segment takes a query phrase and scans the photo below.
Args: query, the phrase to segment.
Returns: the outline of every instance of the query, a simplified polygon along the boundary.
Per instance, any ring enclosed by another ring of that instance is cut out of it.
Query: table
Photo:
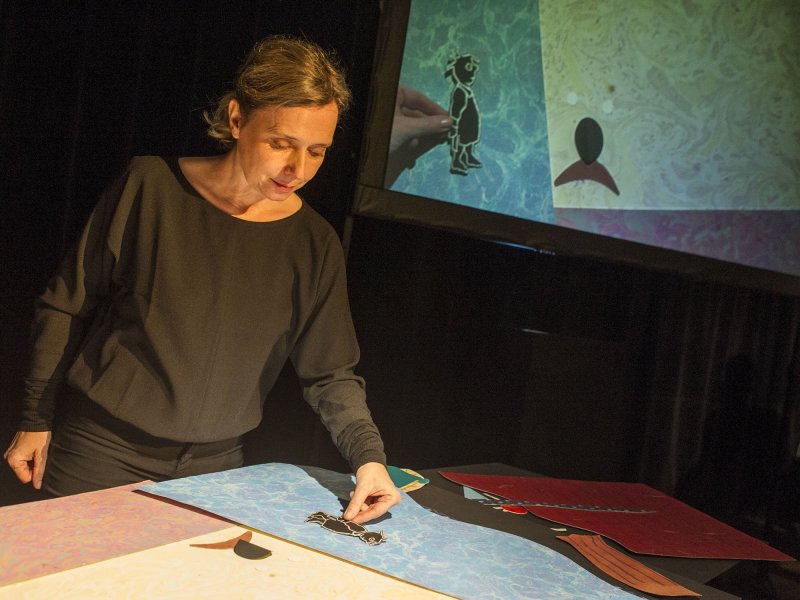
[[[11,600],[40,600],[46,598],[71,599],[184,599],[189,600],[231,598],[243,599],[320,598],[362,599],[387,598],[402,600],[443,600],[449,597],[375,572],[255,531],[250,542],[271,550],[272,556],[263,560],[244,560],[229,550],[214,550],[192,547],[191,544],[218,542],[236,537],[249,529],[233,525],[218,531],[131,554],[25,581],[0,588],[0,598]]]
[[[446,596],[257,531],[253,532],[252,542],[272,550],[272,556],[261,561],[248,561],[237,556],[230,550],[214,550],[192,546],[235,538],[248,528],[205,515],[201,524],[192,523],[180,531],[169,530],[167,538],[159,538],[143,549],[107,558],[97,555],[90,564],[79,565],[0,587],[0,598],[98,598],[102,597],[215,598],[233,596],[243,598],[282,597],[367,598],[442,598]],[[556,539],[550,523],[531,516],[508,515],[465,499],[459,487],[438,475],[437,470],[423,471],[432,483],[410,494],[415,501],[445,515],[486,527],[491,527],[528,538],[557,551],[607,581],[614,582],[599,572],[572,547]],[[181,507],[165,507],[161,501],[120,490],[108,492],[107,509],[93,508],[88,521],[103,534],[88,543],[98,546],[145,536],[143,523],[158,520],[149,516],[150,511],[162,513],[167,527],[191,512]],[[656,563],[642,560],[671,578],[708,598],[723,600],[736,597],[700,584],[736,561],[713,561],[716,565],[685,559],[656,559]],[[63,506],[90,505],[89,496],[74,496],[0,510],[0,530],[14,533],[9,520],[38,510],[64,518]],[[529,473],[500,463],[446,468],[454,471],[520,475]],[[146,505],[135,510],[124,510],[122,494],[139,496]],[[73,536],[52,536],[42,542],[49,545],[61,544],[68,549]],[[15,551],[0,540],[0,572],[4,571],[3,552]]]

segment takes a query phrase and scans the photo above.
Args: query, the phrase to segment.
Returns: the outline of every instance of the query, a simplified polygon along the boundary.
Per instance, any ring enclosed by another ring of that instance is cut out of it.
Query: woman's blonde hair
[[[207,111],[202,114],[208,125],[208,134],[226,150],[235,144],[229,125],[228,105],[232,99],[237,99],[245,116],[251,111],[265,107],[323,106],[335,101],[341,117],[349,108],[351,97],[343,71],[333,54],[326,52],[314,43],[282,35],[268,37],[256,44],[250,51],[238,71],[234,83],[234,89],[221,97],[213,113]]]

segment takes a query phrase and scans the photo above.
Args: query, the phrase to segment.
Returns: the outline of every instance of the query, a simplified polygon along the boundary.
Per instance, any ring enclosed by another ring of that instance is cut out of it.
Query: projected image
[[[554,181],[554,185],[557,186],[574,181],[594,181],[605,186],[618,196],[619,191],[613,177],[599,160],[603,145],[603,137],[602,130],[598,123],[590,117],[585,117],[577,124],[575,132],[575,146],[579,159],[562,171]]]
[[[800,77],[796,59],[800,54],[800,13],[786,0],[684,2],[680,3],[573,0],[521,0],[505,3],[446,0],[435,3],[412,1],[399,84],[422,93],[436,108],[436,117],[453,116],[449,130],[415,138],[416,155],[390,154],[386,188],[451,203],[800,276]],[[454,60],[469,55],[475,64],[463,82],[454,77]],[[461,112],[477,122],[471,129],[462,124]]]
[[[470,169],[483,167],[475,155],[475,149],[480,139],[480,116],[472,87],[478,68],[478,62],[470,55],[460,55],[449,62],[446,74],[452,79],[454,86],[451,97],[449,114],[453,123],[448,134],[450,146],[450,156],[451,160],[450,173],[467,176]]]
[[[435,2],[413,2],[410,12],[397,107],[385,185],[393,190],[533,220],[553,223],[554,217],[538,23],[538,5],[528,0],[510,0],[500,3],[489,0],[443,0]],[[432,125],[427,132],[408,139],[405,135],[409,120],[415,118]],[[411,89],[418,101],[410,107],[406,99]],[[428,103],[423,109],[418,95],[424,96]],[[449,116],[451,124],[442,128],[440,124]],[[397,144],[398,132],[404,143]]]
[[[590,117],[601,126],[605,142],[600,159],[619,187],[619,195],[580,179],[570,182],[555,180],[553,196],[557,223],[568,227],[800,275],[800,157],[797,138],[800,121],[800,74],[793,58],[800,54],[797,11],[792,15],[788,3],[777,0],[735,3],[720,0],[682,5],[652,1],[629,3],[616,0],[598,5],[582,1],[560,2],[541,0],[540,5],[551,163],[557,173],[576,161],[577,124]]]

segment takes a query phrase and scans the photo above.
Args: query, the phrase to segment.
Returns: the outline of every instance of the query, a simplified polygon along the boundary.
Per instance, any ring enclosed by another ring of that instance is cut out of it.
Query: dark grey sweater
[[[262,419],[262,404],[287,359],[291,358],[302,384],[304,397],[331,433],[333,441],[354,470],[367,461],[385,462],[382,441],[366,406],[363,380],[352,372],[360,356],[347,299],[343,254],[338,237],[328,223],[304,202],[298,213],[274,222],[249,222],[227,215],[199,196],[181,173],[176,161],[153,157],[135,157],[124,174],[104,192],[79,241],[37,302],[33,334],[33,352],[20,431],[50,431],[58,389],[64,379],[113,415],[154,436],[181,442],[208,442],[232,438],[256,427]]]

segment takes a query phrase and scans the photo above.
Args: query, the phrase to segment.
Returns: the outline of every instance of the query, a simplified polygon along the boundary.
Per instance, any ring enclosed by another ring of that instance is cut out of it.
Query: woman
[[[75,249],[67,256],[36,305],[33,352],[21,425],[5,456],[20,480],[58,496],[152,479],[159,480],[242,466],[241,436],[261,422],[263,401],[288,357],[293,361],[307,402],[317,412],[356,474],[356,486],[343,517],[362,523],[382,515],[401,498],[386,472],[382,441],[366,406],[363,381],[352,372],[359,355],[347,301],[343,253],[334,231],[296,192],[316,174],[332,141],[339,116],[347,109],[351,97],[341,72],[320,48],[307,42],[279,36],[266,39],[252,49],[237,75],[234,90],[222,98],[214,115],[206,115],[210,132],[228,151],[219,156],[172,159],[138,157],[100,199]]]

